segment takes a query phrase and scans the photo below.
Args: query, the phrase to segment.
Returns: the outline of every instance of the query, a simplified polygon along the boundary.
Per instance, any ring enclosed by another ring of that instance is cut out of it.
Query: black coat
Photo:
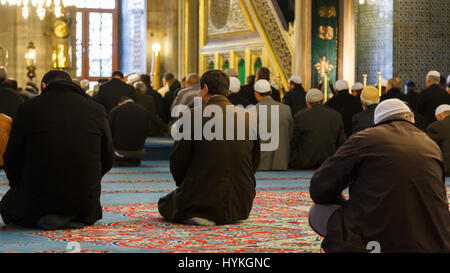
[[[260,153],[260,145],[257,140],[181,140],[175,142],[170,159],[170,169],[177,186],[175,191],[160,199],[158,205],[160,214],[169,221],[181,222],[193,217],[201,217],[213,221],[217,224],[225,224],[247,219],[250,213],[255,195],[255,173],[259,165]],[[233,105],[223,96],[215,96],[208,100],[208,105],[218,105],[224,112],[226,107]],[[239,118],[243,115],[248,116],[248,112],[239,107],[235,107],[239,113]],[[226,127],[224,122],[223,131],[223,136],[226,136]],[[249,132],[249,124],[246,122],[246,131]],[[203,125],[210,119],[203,118]],[[234,129],[236,139],[237,133],[236,125]],[[194,107],[191,111],[191,119],[193,115]],[[225,113],[222,118],[226,119]],[[194,124],[192,120],[192,129]]]
[[[346,90],[342,91],[339,91],[336,96],[329,100],[326,105],[332,108],[341,113],[344,126],[345,133],[347,137],[351,135],[352,131],[352,119],[353,115],[362,111],[362,107],[360,99],[350,94]]]
[[[301,88],[295,88],[284,94],[282,102],[287,105],[291,108],[291,112],[293,116],[299,111],[305,108],[306,108],[306,101],[305,96],[306,98],[306,93],[302,86]]]
[[[103,84],[99,87],[99,91],[95,98],[95,100],[104,106],[106,110],[107,114],[115,107],[116,107],[119,101],[123,97],[128,97],[134,100],[136,100],[134,89],[133,87],[116,78],[114,78],[109,81]]]
[[[12,89],[0,86],[0,108],[3,114],[4,114],[14,119],[18,107],[23,101],[23,100],[19,94],[13,90]]]
[[[374,104],[367,107],[367,109],[361,112],[355,114],[352,118],[352,134],[354,134],[365,129],[373,126],[374,124],[374,116],[375,108],[376,108],[378,104]]]
[[[344,145],[315,172],[311,180],[310,193],[311,199],[317,204],[339,204],[343,206],[335,211],[328,220],[327,233],[322,243],[322,248],[327,252],[367,252],[367,244],[372,241],[379,242],[382,253],[393,252],[450,252],[450,217],[446,193],[441,153],[438,146],[423,132],[407,121],[403,120],[388,120],[382,123],[353,135]],[[349,200],[343,203],[339,196],[349,186]]]
[[[244,97],[239,93],[233,93],[229,95],[228,94],[228,99],[232,104],[236,106],[238,105],[242,105],[244,108],[251,104],[250,103],[245,97]]]
[[[442,104],[450,104],[450,96],[445,90],[441,89],[439,85],[435,84],[425,89],[420,93],[416,108],[417,112],[425,116],[427,120],[427,125],[431,124],[432,122],[436,121],[435,112],[436,108]]]
[[[108,118],[112,136],[114,149],[128,151],[132,151],[143,150],[146,138],[149,132],[150,117],[146,109],[136,103],[128,102],[112,109]]]
[[[447,176],[450,176],[450,116],[448,116],[443,120],[434,122],[429,125],[427,129],[428,136],[436,142],[439,146],[442,152],[443,159],[445,168],[445,172]]]
[[[252,85],[244,85],[242,88],[242,90],[240,92],[241,95],[251,103],[249,104],[255,105],[259,102],[256,99],[254,92],[254,86]]]
[[[387,99],[391,99],[395,98],[400,100],[403,101],[407,101],[406,98],[406,97],[399,89],[395,88],[391,88],[391,89],[387,91],[388,92],[380,96],[380,102],[381,102]]]
[[[412,110],[416,110],[417,103],[419,96],[419,94],[414,91],[409,91],[405,96],[405,98],[409,105]]]
[[[290,168],[299,169],[310,169],[319,167],[328,157],[332,156],[339,147],[346,140],[342,120],[340,114],[327,106],[321,105],[315,105],[309,109],[305,109],[297,113],[294,117],[294,135],[292,140],[291,149]]]
[[[150,86],[147,86],[146,96],[147,95],[153,97],[159,117],[167,124],[170,119],[170,115],[169,108],[166,104],[163,97],[156,91]]]
[[[150,122],[149,133],[148,131],[149,136],[161,136],[167,133],[168,131],[168,126],[164,122],[159,116],[157,113],[157,108],[154,100],[152,96],[146,95],[141,94],[139,91],[135,91],[136,99],[136,104],[137,104],[145,108],[149,114]]]
[[[5,171],[11,188],[3,198],[0,204],[0,212],[5,223],[27,226],[34,226],[37,220],[46,215],[55,214],[66,216],[76,216],[76,221],[92,224],[102,217],[102,209],[100,205],[101,182],[102,176],[112,168],[113,159],[112,140],[104,108],[87,96],[83,90],[73,83],[68,81],[59,81],[49,85],[41,95],[20,105],[12,125],[11,133],[4,157],[5,163]]]

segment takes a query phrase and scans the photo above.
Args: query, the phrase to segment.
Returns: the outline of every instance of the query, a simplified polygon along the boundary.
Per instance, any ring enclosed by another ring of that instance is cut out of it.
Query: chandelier
[[[48,10],[49,11],[53,11],[56,18],[62,17],[62,11],[64,7],[71,6],[75,5],[76,0],[0,0],[0,4],[3,5],[15,6],[20,7],[22,11],[22,15],[24,19],[28,18],[31,10],[34,9],[36,13],[40,20],[43,20]]]

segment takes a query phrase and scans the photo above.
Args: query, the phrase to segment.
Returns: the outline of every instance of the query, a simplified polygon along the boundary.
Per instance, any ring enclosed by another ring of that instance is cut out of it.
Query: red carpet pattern
[[[143,249],[153,249],[157,252],[237,252],[319,252],[321,240],[308,226],[307,214],[311,203],[308,193],[300,192],[258,192],[250,218],[246,221],[237,224],[211,227],[201,227],[169,223],[164,221],[159,215],[156,203],[144,203],[125,205],[112,205],[104,207],[105,211],[119,214],[139,220],[96,225],[78,230],[65,230],[40,232],[32,234],[47,237],[58,240],[69,240],[83,243],[104,244]]]

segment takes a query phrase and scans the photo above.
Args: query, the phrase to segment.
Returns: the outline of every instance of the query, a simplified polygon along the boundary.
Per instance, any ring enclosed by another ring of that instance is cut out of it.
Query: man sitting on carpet
[[[4,157],[5,171],[11,188],[0,202],[0,212],[5,224],[11,224],[29,227],[39,227],[43,229],[79,228],[85,225],[91,225],[103,217],[100,202],[101,182],[102,176],[112,168],[113,158],[112,141],[105,110],[102,106],[89,98],[81,88],[74,83],[66,72],[53,70],[44,75],[41,85],[43,90],[41,95],[20,105],[12,125],[11,132]]]
[[[191,140],[183,139],[175,142],[170,159],[170,169],[178,188],[173,192],[160,199],[158,206],[160,214],[169,221],[200,225],[226,224],[247,219],[250,213],[255,195],[255,172],[259,164],[260,148],[258,140],[250,140],[249,134],[250,130],[248,119],[252,114],[244,109],[231,104],[226,96],[229,86],[229,79],[226,74],[218,70],[213,70],[205,73],[200,80],[201,89],[199,93],[205,107],[197,106],[183,114],[190,114],[194,120],[194,112],[210,106],[221,109],[224,113],[219,121],[223,123],[222,139],[226,139],[227,132],[225,108],[230,108],[234,110],[239,118],[246,118],[245,129],[246,134],[243,140],[220,140],[216,139],[206,140],[204,136],[199,140]],[[190,130],[193,139],[198,132],[193,133],[195,128],[193,119],[190,127],[182,130]],[[199,121],[202,125],[200,131],[211,118],[204,117]],[[234,126],[234,139],[237,139],[237,126],[235,121]],[[174,124],[175,128],[179,128],[182,118]]]
[[[322,248],[327,252],[366,252],[374,246],[380,252],[450,252],[450,218],[445,186],[442,156],[438,146],[422,131],[414,125],[414,115],[404,103],[397,99],[388,99],[379,104],[375,111],[375,126],[355,134],[330,158],[315,172],[311,180],[310,195],[314,203],[309,213],[309,223],[318,234],[324,237]],[[341,192],[349,186],[349,199],[345,201]]]
[[[114,166],[139,166],[145,155],[145,151],[144,147],[146,138],[149,133],[150,127],[150,115],[146,109],[140,105],[136,104],[130,97],[124,97],[119,100],[118,106],[112,109],[109,115],[109,123],[111,130],[113,140],[114,152]]]

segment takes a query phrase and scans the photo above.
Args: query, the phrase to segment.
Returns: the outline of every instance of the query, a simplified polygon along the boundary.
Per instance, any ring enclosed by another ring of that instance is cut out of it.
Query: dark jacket
[[[178,188],[173,192],[159,200],[159,211],[162,216],[170,221],[181,222],[193,217],[200,217],[208,219],[218,224],[225,224],[247,219],[250,213],[255,195],[255,172],[259,164],[260,148],[258,140],[180,140],[175,142],[170,159],[170,170]],[[224,112],[227,105],[233,105],[223,96],[214,96],[208,101],[207,105],[218,105]],[[239,107],[234,107],[239,114],[237,116],[249,115],[249,112]],[[223,129],[224,136],[226,136],[226,127],[224,124]],[[209,118],[203,118],[203,125],[207,122]],[[192,119],[194,109],[190,109]],[[245,126],[248,133],[249,124]],[[234,129],[236,139],[236,125]],[[222,116],[226,120],[226,115]]]
[[[272,91],[271,96],[275,101],[280,102],[281,102],[281,96],[279,90],[273,87],[271,87]]]
[[[244,85],[242,88],[242,90],[240,92],[241,95],[251,103],[249,104],[255,105],[259,102],[256,99],[254,92],[254,85]]]
[[[302,86],[299,88],[291,89],[290,91],[284,94],[282,102],[287,105],[291,108],[291,112],[293,116],[299,111],[305,108],[306,108],[306,98],[305,100],[306,93]]]
[[[167,133],[168,131],[168,126],[164,122],[159,116],[157,113],[156,105],[154,100],[152,96],[144,95],[139,92],[140,91],[135,91],[136,99],[136,104],[140,105],[146,109],[149,115],[150,121],[148,134],[150,135],[148,136],[161,136]]]
[[[351,135],[352,131],[352,119],[353,115],[362,111],[362,108],[360,99],[350,94],[345,90],[343,91],[339,91],[336,96],[329,100],[326,105],[336,110],[342,115],[342,119],[344,126],[345,133],[347,137]]]
[[[442,152],[443,159],[445,168],[445,172],[447,176],[450,176],[450,116],[448,116],[443,120],[434,122],[429,125],[427,129],[428,136],[436,142],[439,146]]]
[[[149,114],[145,108],[133,102],[128,102],[112,109],[108,118],[113,140],[113,145],[115,150],[133,151],[142,150],[144,147],[145,141],[149,131],[150,119]]]
[[[245,97],[244,97],[239,93],[233,93],[227,96],[227,97],[230,102],[234,105],[236,106],[238,105],[242,105],[244,108],[251,104],[250,103]]]
[[[163,97],[156,91],[150,86],[147,86],[146,96],[147,95],[153,97],[159,117],[166,123],[170,120],[170,116],[169,109],[166,104]]]
[[[3,198],[0,204],[0,212],[6,224],[14,224],[26,226],[34,226],[37,220],[46,215],[55,214],[66,216],[76,216],[76,221],[92,224],[102,217],[102,209],[100,203],[101,180],[103,175],[111,169],[113,161],[112,140],[104,108],[86,96],[83,90],[73,83],[68,81],[61,81],[50,84],[41,95],[20,105],[12,125],[11,133],[4,157],[5,163],[5,170],[11,188]]]
[[[374,113],[376,108],[378,104],[374,104],[367,107],[367,109],[361,112],[355,114],[352,118],[352,134],[354,134],[365,129],[370,127],[374,125]]]
[[[435,112],[436,108],[442,104],[450,104],[450,96],[445,90],[441,89],[439,85],[435,84],[425,89],[420,93],[416,108],[417,112],[425,116],[427,120],[427,125],[431,124],[432,122],[436,121]]]
[[[2,112],[3,113],[8,116],[14,119],[18,107],[23,101],[23,100],[19,94],[13,90],[9,88],[0,86],[0,108]]]
[[[136,100],[134,89],[131,85],[125,83],[117,78],[114,78],[109,81],[103,84],[99,87],[99,91],[95,99],[96,101],[104,106],[108,115],[111,110],[112,109],[117,106],[119,100],[123,97],[128,97],[134,100]]]
[[[339,197],[345,188],[349,187],[349,199],[330,216],[327,227],[327,235],[321,244],[325,252],[367,252],[367,244],[372,241],[379,242],[382,252],[450,252],[450,218],[446,193],[441,153],[438,146],[423,132],[406,120],[389,120],[378,125],[355,134],[330,158],[315,172],[311,180],[310,195],[315,204],[343,204]]]
[[[332,156],[339,147],[345,140],[345,135],[342,120],[340,114],[327,106],[321,105],[314,105],[309,109],[305,109],[297,113],[294,117],[294,134],[291,146],[291,150],[290,167],[296,169],[310,169],[319,167],[328,157]]]
[[[385,93],[386,94],[381,95],[380,100],[380,102],[385,101],[383,100],[391,99],[395,98],[400,100],[402,101],[406,101],[406,97],[399,89],[395,88],[392,88]]]
[[[419,95],[419,94],[414,91],[409,91],[405,96],[405,98],[408,103],[408,104],[412,110],[416,110],[417,103]]]

